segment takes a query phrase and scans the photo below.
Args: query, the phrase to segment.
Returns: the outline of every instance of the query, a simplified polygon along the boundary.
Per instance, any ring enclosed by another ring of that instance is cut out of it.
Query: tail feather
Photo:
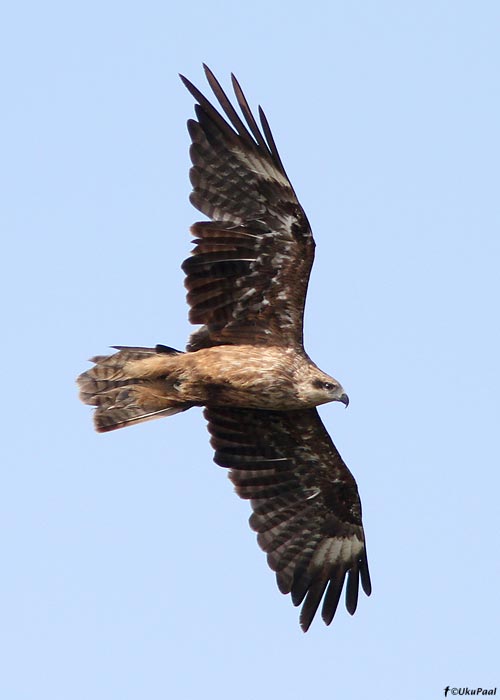
[[[140,348],[127,348],[121,346],[119,352],[109,356],[95,356],[91,361],[95,363],[93,367],[81,375],[77,381],[80,391],[80,397],[83,402],[96,408],[94,415],[95,428],[99,432],[106,432],[161,417],[175,414],[187,410],[192,404],[176,401],[169,389],[168,376],[158,354],[173,354],[179,352],[161,345],[158,349]]]

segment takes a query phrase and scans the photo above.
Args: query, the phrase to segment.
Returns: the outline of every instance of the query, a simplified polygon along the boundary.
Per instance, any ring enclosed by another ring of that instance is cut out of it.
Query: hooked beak
[[[344,404],[346,408],[349,404],[349,398],[347,394],[345,393],[343,393],[338,400]]]

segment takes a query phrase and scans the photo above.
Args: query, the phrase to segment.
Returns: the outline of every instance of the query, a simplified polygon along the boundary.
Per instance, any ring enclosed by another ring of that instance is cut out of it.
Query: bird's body
[[[322,371],[308,358],[303,345],[303,311],[315,246],[309,223],[284,170],[268,124],[260,107],[261,131],[235,78],[232,83],[246,126],[208,68],[207,79],[230,123],[226,121],[189,81],[182,79],[196,100],[197,120],[190,120],[192,203],[213,220],[194,223],[195,248],[184,264],[191,322],[202,326],[192,334],[185,353],[159,344],[156,348],[118,347],[115,354],[93,358],[94,366],[78,378],[81,400],[95,407],[95,426],[101,433],[204,405],[216,463],[228,468],[238,495],[251,501],[253,512],[250,521],[283,593],[291,593],[295,606],[302,603],[301,626],[307,630],[322,599],[322,619],[330,624],[346,579],[346,606],[352,614],[356,608],[360,580],[367,595],[371,590],[357,486],[317,414],[316,406],[332,401],[349,402],[340,382]]]
[[[334,400],[347,401],[347,396],[336,380],[319,370],[304,353],[300,353],[291,348],[264,346],[213,346],[189,353],[159,349],[124,348],[114,355],[98,358],[95,366],[82,375],[79,381],[82,396],[86,401],[94,398],[98,407],[95,416],[97,429],[103,432],[122,427],[130,422],[142,422],[140,417],[130,418],[125,414],[110,424],[111,410],[108,401],[109,395],[101,392],[111,390],[114,384],[122,392],[122,410],[127,387],[127,400],[145,408],[149,418],[150,410],[162,410],[175,407],[183,411],[191,407],[208,405],[269,410],[294,410],[313,407]],[[104,405],[99,404],[99,396],[104,397]],[[120,402],[114,401],[113,406]]]

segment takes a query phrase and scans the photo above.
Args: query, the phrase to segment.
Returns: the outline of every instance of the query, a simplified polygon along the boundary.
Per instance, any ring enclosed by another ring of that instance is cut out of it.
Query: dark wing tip
[[[358,601],[359,583],[359,569],[357,565],[348,571],[346,589],[346,607],[350,615],[353,615],[356,610]]]
[[[312,584],[308,591],[300,613],[299,621],[301,629],[305,632],[307,632],[313,620],[328,583],[328,578],[321,578]]]
[[[372,592],[372,586],[369,571],[368,562],[365,549],[363,558],[359,561],[359,567],[361,578],[361,582],[363,590],[367,596],[370,596]]]
[[[189,91],[191,91],[191,87],[194,87],[189,79],[182,74],[180,72],[178,75],[182,82]]]
[[[327,626],[331,624],[335,615],[342,591],[344,580],[343,576],[338,575],[331,578],[324,599],[322,609],[322,619]]]
[[[258,110],[261,123],[263,131],[271,152],[275,160],[279,166],[281,170],[286,177],[286,173],[273,136],[269,123],[265,114],[261,106],[259,104]]]
[[[247,147],[253,148],[257,146],[262,150],[264,155],[272,159],[279,171],[288,179],[279,154],[267,119],[261,107],[258,108],[263,134],[259,128],[239,83],[234,74],[231,72],[231,80],[236,99],[245,120],[246,125],[242,120],[224,91],[212,70],[203,62],[203,68],[210,87],[231,125]],[[183,75],[179,74],[180,79],[191,94],[197,101],[205,112],[224,130],[224,121],[220,114],[194,84]]]
[[[217,82],[215,76],[213,72],[205,62],[202,62],[202,66],[206,76],[209,83],[213,80]]]
[[[195,99],[195,100],[201,104],[207,101],[206,100],[203,95],[193,83],[187,78],[180,73],[179,76],[184,85],[191,94]]]

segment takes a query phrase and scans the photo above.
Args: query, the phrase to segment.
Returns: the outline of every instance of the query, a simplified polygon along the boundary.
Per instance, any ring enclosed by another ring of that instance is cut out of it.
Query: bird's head
[[[302,383],[301,390],[301,398],[306,401],[309,406],[315,406],[334,401],[338,401],[343,403],[347,407],[349,403],[349,399],[347,394],[340,383],[332,377],[317,369]]]

